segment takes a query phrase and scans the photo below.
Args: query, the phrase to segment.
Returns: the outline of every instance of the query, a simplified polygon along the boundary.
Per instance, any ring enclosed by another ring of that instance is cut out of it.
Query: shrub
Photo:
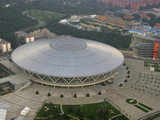
[[[39,91],[36,91],[35,94],[38,95],[39,93]]]
[[[62,94],[59,96],[62,98],[65,96]]]

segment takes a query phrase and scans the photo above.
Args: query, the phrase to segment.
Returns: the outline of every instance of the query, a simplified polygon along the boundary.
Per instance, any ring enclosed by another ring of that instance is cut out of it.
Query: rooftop
[[[12,54],[12,59],[16,64],[22,68],[32,72],[44,75],[52,76],[65,77],[73,77],[90,76],[105,73],[110,72],[115,69],[123,63],[124,59],[124,58],[121,52],[120,52],[116,49],[108,45],[98,42],[90,40],[86,40],[77,38],[67,37],[57,37],[59,38],[51,39],[44,39],[36,41],[35,42],[24,45],[16,49]]]

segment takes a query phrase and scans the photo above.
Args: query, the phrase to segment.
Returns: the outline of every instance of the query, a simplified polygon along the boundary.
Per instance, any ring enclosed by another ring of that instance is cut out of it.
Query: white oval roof
[[[46,39],[40,40],[27,44],[24,45],[16,49],[12,54],[12,60],[20,67],[24,69],[35,73],[52,76],[65,77],[78,77],[95,75],[110,72],[121,65],[123,63],[124,59],[123,55],[116,49],[108,45],[99,42],[88,40],[81,39],[77,38],[67,37],[57,37],[59,38],[51,39]]]

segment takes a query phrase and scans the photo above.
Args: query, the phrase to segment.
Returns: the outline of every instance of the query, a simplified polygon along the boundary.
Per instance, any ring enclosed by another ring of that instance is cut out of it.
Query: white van
[[[31,109],[29,107],[25,107],[21,112],[20,115],[25,116],[29,113]]]

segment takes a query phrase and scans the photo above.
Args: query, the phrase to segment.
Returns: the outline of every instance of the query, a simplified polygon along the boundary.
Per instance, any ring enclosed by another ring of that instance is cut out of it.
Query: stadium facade
[[[77,38],[67,37],[58,37],[54,39],[46,39],[38,40],[34,42],[24,45],[14,50],[11,56],[14,63],[26,73],[31,76],[33,82],[45,85],[57,87],[81,87],[94,85],[102,83],[107,81],[113,78],[116,73],[116,70],[124,63],[124,58],[121,52],[114,48],[108,45],[98,42],[90,40],[86,40]]]

